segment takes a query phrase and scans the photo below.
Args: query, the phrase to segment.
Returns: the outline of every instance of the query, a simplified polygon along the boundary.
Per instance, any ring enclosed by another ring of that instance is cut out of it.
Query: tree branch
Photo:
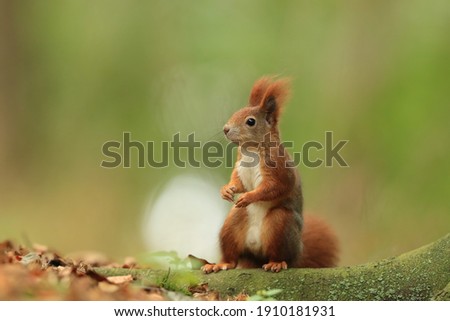
[[[290,269],[276,273],[265,272],[260,269],[240,269],[205,275],[199,271],[170,271],[139,269],[130,270],[124,269],[112,269],[100,268],[96,271],[107,276],[114,275],[133,274],[140,284],[164,286],[179,291],[186,292],[189,285],[204,283],[208,283],[210,289],[219,292],[222,298],[236,295],[243,292],[251,295],[262,289],[280,289],[284,290],[274,298],[281,300],[414,300],[449,299],[450,267],[450,233],[444,237],[431,244],[393,258],[357,266],[325,269]]]

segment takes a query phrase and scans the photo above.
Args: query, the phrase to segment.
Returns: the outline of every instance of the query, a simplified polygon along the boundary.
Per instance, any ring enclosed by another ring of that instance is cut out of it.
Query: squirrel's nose
[[[225,135],[227,135],[230,130],[230,127],[226,125],[225,125],[223,129]]]

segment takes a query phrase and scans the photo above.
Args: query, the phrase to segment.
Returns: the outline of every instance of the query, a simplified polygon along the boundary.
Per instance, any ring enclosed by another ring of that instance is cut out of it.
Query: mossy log
[[[279,300],[434,300],[449,300],[450,268],[450,234],[435,242],[399,256],[374,263],[355,266],[324,269],[292,269],[284,270],[279,273],[266,272],[261,269],[239,269],[210,274],[204,274],[199,270],[185,271],[172,271],[141,269],[96,269],[99,273],[107,276],[114,275],[132,274],[140,284],[161,286],[179,291],[186,292],[188,287],[194,284],[207,283],[210,289],[218,292],[224,298],[242,293],[253,294],[260,290],[277,289],[283,289],[275,298]]]

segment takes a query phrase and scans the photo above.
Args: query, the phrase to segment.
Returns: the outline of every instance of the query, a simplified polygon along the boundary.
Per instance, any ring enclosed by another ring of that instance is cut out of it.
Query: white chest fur
[[[248,229],[246,237],[246,247],[255,254],[258,254],[261,250],[261,233],[263,220],[269,208],[269,202],[256,202],[247,206],[248,220]],[[260,170],[259,159],[255,159],[253,156],[258,154],[252,154],[253,157],[243,155],[237,169],[239,177],[246,191],[251,191],[258,187],[262,180],[262,176]]]
[[[261,183],[262,179],[259,162],[259,155],[256,153],[252,153],[251,155],[247,155],[243,154],[237,168],[240,179],[244,186],[247,192],[253,190]]]

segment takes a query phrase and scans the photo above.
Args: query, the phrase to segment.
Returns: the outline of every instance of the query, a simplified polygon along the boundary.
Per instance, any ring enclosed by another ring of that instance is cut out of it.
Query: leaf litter
[[[29,248],[14,244],[11,240],[0,242],[0,300],[142,300],[220,300],[218,293],[209,289],[207,284],[201,284],[189,288],[190,296],[167,290],[159,286],[142,286],[135,283],[132,274],[105,277],[93,269],[97,267],[120,267],[128,269],[140,268],[133,257],[126,257],[123,264],[113,263],[100,253],[88,252],[75,253],[68,257],[64,257],[57,252],[37,243]],[[190,255],[189,260],[198,264],[204,263],[202,259]],[[227,300],[245,300],[248,296],[243,294]]]

